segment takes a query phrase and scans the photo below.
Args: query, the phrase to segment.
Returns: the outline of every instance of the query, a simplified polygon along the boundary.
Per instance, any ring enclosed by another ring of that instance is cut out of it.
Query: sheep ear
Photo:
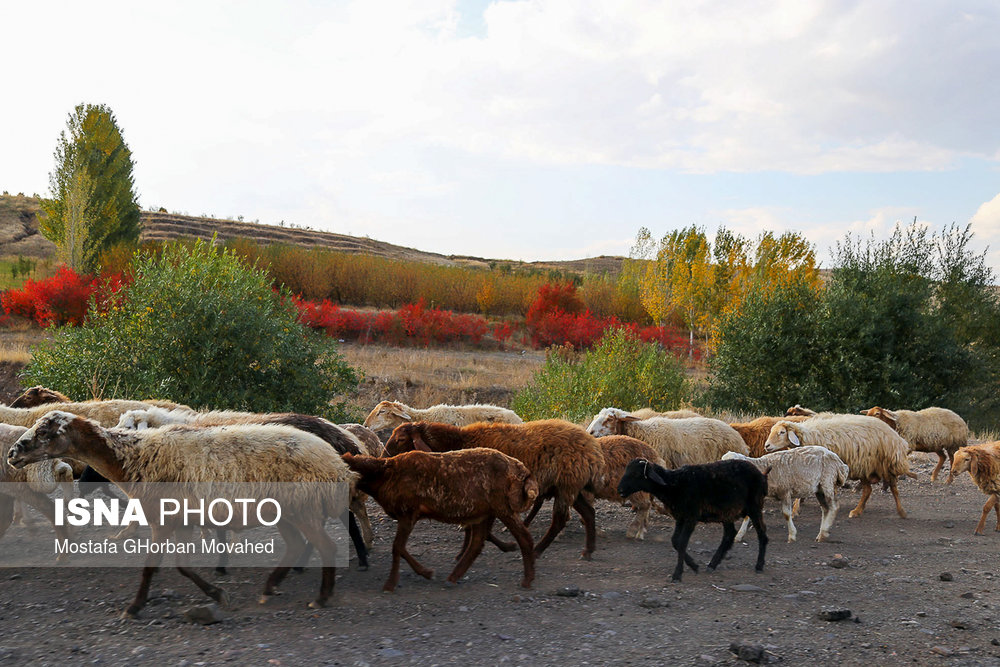
[[[641,421],[642,419],[633,415],[628,415],[620,417],[619,416],[619,420],[624,422],[628,422]]]
[[[646,476],[649,480],[661,485],[666,486],[666,480],[661,476],[653,465],[648,464],[645,468]]]
[[[397,408],[393,408],[390,410],[390,414],[394,415],[407,421],[411,421],[411,416],[406,412]]]
[[[787,432],[787,436],[790,443],[794,446],[801,446],[800,440],[794,430],[788,428]]]
[[[978,457],[974,453],[970,458],[970,475],[975,479],[978,475]]]
[[[422,438],[419,433],[413,431],[412,436],[412,441],[415,450],[427,452],[433,452]]]

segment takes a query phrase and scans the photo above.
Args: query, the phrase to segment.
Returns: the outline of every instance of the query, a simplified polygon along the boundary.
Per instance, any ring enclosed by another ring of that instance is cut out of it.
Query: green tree
[[[344,396],[357,387],[358,375],[339,357],[334,340],[301,326],[290,300],[274,293],[266,272],[243,264],[234,254],[199,240],[190,246],[179,243],[166,246],[160,254],[142,254],[134,260],[135,281],[110,308],[99,309],[93,303],[83,326],[60,328],[51,340],[37,346],[24,373],[29,382],[43,384],[73,396],[98,396],[108,398],[166,398],[198,408],[302,412],[344,421]]]
[[[662,410],[676,409],[687,396],[688,386],[681,364],[678,359],[655,343],[644,343],[624,329],[613,329],[608,332],[594,348],[580,354],[564,348],[553,348],[548,352],[545,364],[535,375],[531,383],[514,397],[512,408],[526,420],[549,418],[562,418],[577,422],[588,419],[605,407],[617,407],[628,410],[646,407]]]
[[[118,243],[134,243],[138,241],[140,230],[140,211],[134,189],[132,156],[110,109],[103,105],[80,104],[69,117],[67,130],[61,132],[55,153],[56,167],[50,175],[51,198],[41,201],[40,232],[59,246],[61,258],[74,269],[90,272],[97,270],[97,260],[102,249]]]

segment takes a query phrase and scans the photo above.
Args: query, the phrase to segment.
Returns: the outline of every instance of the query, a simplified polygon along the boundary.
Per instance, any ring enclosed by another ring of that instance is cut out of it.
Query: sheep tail
[[[511,507],[517,514],[530,508],[537,497],[539,493],[539,487],[536,480],[528,473],[520,480],[522,484],[511,484],[508,494]]]

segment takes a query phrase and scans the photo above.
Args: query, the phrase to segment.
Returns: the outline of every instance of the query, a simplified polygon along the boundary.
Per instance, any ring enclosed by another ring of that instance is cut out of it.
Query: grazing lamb
[[[168,410],[156,407],[149,407],[139,410],[130,410],[121,415],[118,428],[137,430],[157,428],[174,424],[184,424],[197,427],[212,427],[232,425],[285,425],[313,434],[327,442],[339,454],[349,453],[358,454],[367,450],[358,438],[348,431],[320,417],[293,413],[256,413],[225,411],[193,412],[189,410]],[[363,497],[359,495],[352,498],[349,519],[349,530],[358,555],[359,569],[364,570],[368,568],[367,552],[373,544],[373,533]]]
[[[715,569],[732,545],[736,535],[735,520],[745,516],[750,518],[758,535],[758,556],[755,569],[760,572],[764,566],[765,553],[768,540],[762,514],[763,501],[768,489],[767,475],[746,461],[718,461],[706,464],[684,466],[675,470],[669,470],[643,459],[636,459],[629,464],[618,486],[619,493],[623,498],[638,491],[648,492],[661,501],[676,521],[671,543],[678,553],[677,564],[672,575],[672,581],[680,582],[685,562],[697,573],[699,567],[686,551],[691,534],[699,522],[722,523],[724,531],[723,539],[707,567],[710,571]]]
[[[404,424],[397,427],[386,445],[387,454],[391,456],[410,450],[418,450],[439,452],[482,447],[495,449],[515,458],[527,466],[539,486],[539,497],[554,497],[551,526],[535,547],[536,556],[540,555],[551,543],[567,523],[570,505],[579,513],[585,527],[585,546],[581,556],[589,560],[596,544],[595,511],[583,494],[584,490],[594,494],[603,483],[605,464],[601,448],[595,439],[578,426],[561,420],[543,420],[519,424],[492,424],[478,423],[460,427],[445,424],[422,422]]]
[[[659,412],[649,408],[641,408],[630,413],[631,415],[640,419],[647,419],[657,417],[676,419],[696,418],[703,416],[695,411],[685,409],[679,410]]]
[[[769,453],[789,448],[810,445],[824,446],[834,452],[850,469],[850,478],[861,481],[862,495],[858,504],[848,515],[853,518],[861,516],[872,491],[872,484],[880,480],[888,484],[895,500],[897,512],[901,518],[907,518],[898,495],[897,480],[902,475],[917,477],[910,472],[907,456],[910,447],[895,431],[881,421],[858,415],[840,414],[801,422],[779,421],[773,427],[765,447]]]
[[[396,427],[402,423],[420,421],[443,423],[458,426],[464,426],[480,422],[519,424],[523,423],[522,419],[511,410],[491,405],[479,404],[458,406],[441,404],[424,409],[417,409],[396,401],[381,401],[370,413],[364,422],[364,426],[375,431]]]
[[[802,407],[799,403],[786,410],[785,417],[800,416],[811,417],[817,415],[818,413],[810,409]]]
[[[392,552],[393,556],[390,574],[383,587],[384,591],[393,591],[398,583],[400,558],[405,558],[416,573],[430,580],[434,572],[422,566],[406,551],[406,542],[416,522],[422,518],[460,524],[466,529],[465,541],[456,566],[447,579],[456,584],[480,553],[494,520],[499,519],[510,531],[521,549],[524,571],[521,587],[529,588],[534,578],[534,551],[531,537],[518,515],[529,507],[538,494],[538,487],[526,466],[516,459],[493,449],[473,448],[441,453],[410,451],[388,458],[345,455],[344,460],[351,469],[360,475],[357,486],[373,497],[389,516],[398,522]]]
[[[44,416],[18,439],[8,452],[8,462],[16,468],[49,458],[61,457],[81,459],[141,501],[155,503],[136,482],[196,483],[201,482],[242,482],[259,484],[266,497],[277,499],[282,509],[277,525],[286,541],[286,552],[266,582],[261,602],[268,600],[305,547],[302,535],[320,551],[323,563],[320,593],[310,607],[324,607],[334,588],[336,547],[323,528],[326,517],[337,511],[338,482],[354,486],[356,478],[340,457],[320,438],[291,427],[246,425],[212,428],[193,428],[181,425],[145,431],[105,429],[96,422],[64,411],[53,411]],[[155,552],[148,557],[136,597],[124,614],[133,618],[145,604],[152,577],[163,556]],[[175,523],[153,524],[153,540],[161,541],[176,533],[182,541],[189,538],[192,527],[180,525],[179,514]],[[225,592],[201,579],[194,571],[178,564],[178,570],[216,601],[224,602]],[[320,483],[304,493],[294,484],[290,492],[281,482]],[[146,515],[156,513],[151,505]]]
[[[662,465],[663,461],[654,449],[642,441],[626,436],[605,436],[596,439],[601,447],[605,462],[604,480],[594,496],[595,498],[623,504],[627,502],[631,504],[636,516],[626,530],[626,537],[630,539],[643,540],[646,532],[649,512],[653,505],[650,495],[644,492],[639,492],[623,500],[617,492],[617,483],[621,478],[629,462],[637,458],[643,458]],[[539,496],[525,520],[525,525],[529,525],[543,504],[545,499]]]
[[[968,471],[974,482],[981,491],[989,496],[984,506],[980,520],[975,530],[974,535],[984,535],[985,522],[991,510],[995,510],[997,517],[997,523],[995,531],[1000,532],[1000,442],[995,441],[987,443],[962,447],[955,454],[952,459],[952,476]]]
[[[655,418],[640,420],[617,408],[604,408],[588,427],[588,432],[596,436],[625,435],[641,440],[654,448],[661,455],[667,468],[676,468],[684,465],[718,461],[726,452],[733,451],[746,455],[750,452],[740,435],[726,423],[718,420],[701,417],[682,419]]]
[[[876,406],[860,414],[880,419],[899,433],[909,444],[912,451],[936,453],[939,459],[931,475],[931,482],[936,481],[939,472],[946,460],[953,460],[955,452],[960,448],[968,444],[969,434],[968,424],[957,414],[945,408],[931,407],[917,411],[903,410],[893,411]],[[947,482],[953,482],[953,474],[949,474]]]
[[[806,416],[790,417],[771,417],[763,416],[746,423],[733,423],[729,424],[741,437],[749,448],[749,456],[757,458],[766,455],[765,444],[774,424],[782,420],[798,422],[811,418]]]
[[[815,494],[821,507],[822,517],[816,541],[821,542],[826,540],[837,513],[836,488],[847,483],[850,469],[831,451],[823,447],[807,446],[767,454],[753,459],[734,452],[724,455],[723,460],[747,460],[762,471],[768,470],[768,495],[782,503],[782,513],[787,523],[789,544],[797,539],[797,531],[793,521],[793,500]],[[742,540],[748,528],[749,519],[745,518],[735,540]]]

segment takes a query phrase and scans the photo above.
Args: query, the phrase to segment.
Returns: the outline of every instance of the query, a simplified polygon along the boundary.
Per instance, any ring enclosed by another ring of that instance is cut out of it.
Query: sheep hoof
[[[304,573],[305,569],[305,568],[300,566],[296,566],[291,569],[298,574],[300,574]]]
[[[319,600],[315,600],[308,603],[308,608],[313,609],[320,609],[326,607],[325,602]]]
[[[981,531],[975,531],[974,534],[976,536],[985,536],[985,533]]]
[[[852,510],[849,514],[849,518],[856,518],[861,516],[862,512],[858,512],[857,510]]]
[[[224,567],[216,567],[214,571],[218,575],[223,575],[223,576],[228,574],[226,568]]]
[[[263,605],[267,604],[271,597],[270,595],[264,594],[258,598],[258,604]]]
[[[231,606],[231,599],[229,595],[225,590],[221,589],[217,589],[216,594],[211,596],[223,609],[229,609]]]
[[[358,565],[357,570],[360,571],[368,571],[370,567],[366,564],[364,565]]]
[[[580,558],[581,560],[590,561],[592,560],[592,555],[590,552],[584,551],[583,553],[582,551]]]

